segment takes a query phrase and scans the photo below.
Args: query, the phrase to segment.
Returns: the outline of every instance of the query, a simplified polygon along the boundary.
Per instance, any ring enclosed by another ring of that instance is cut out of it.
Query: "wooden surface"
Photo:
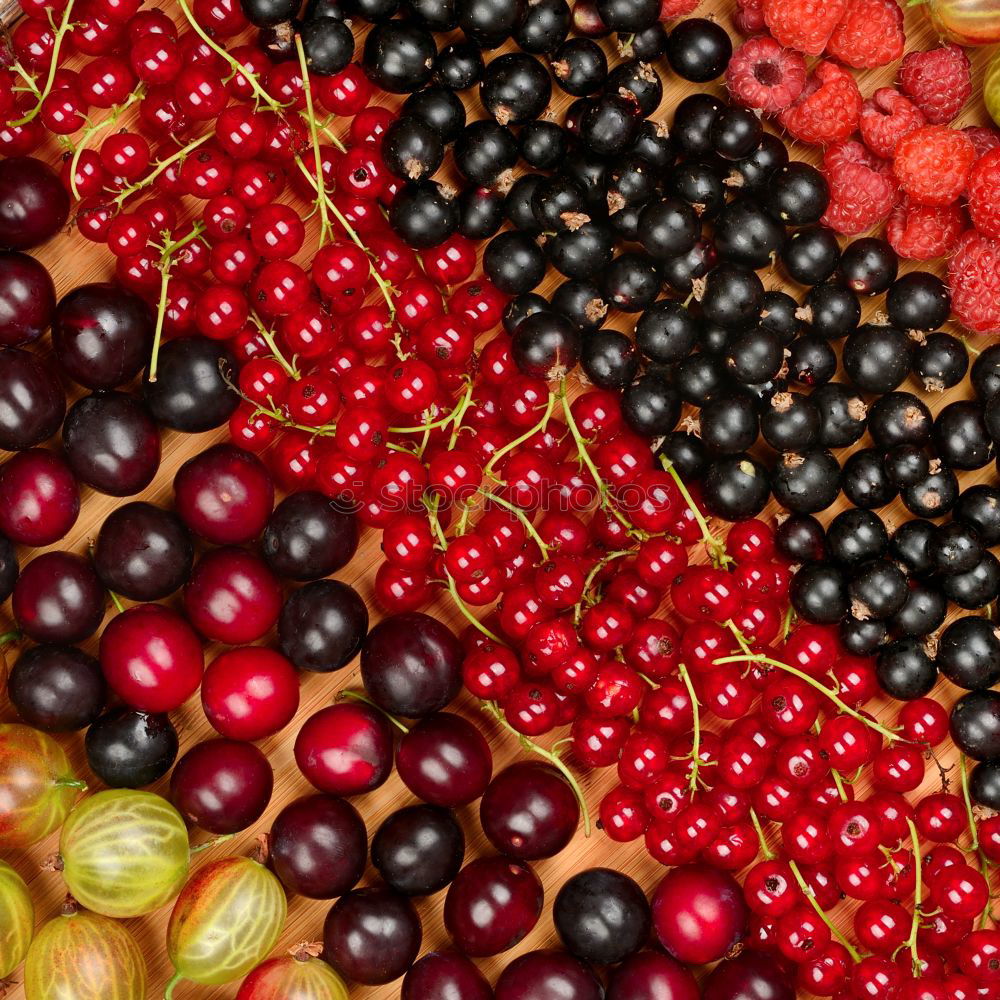
[[[664,870],[646,854],[642,843],[615,845],[598,830],[587,840],[580,829],[574,842],[559,856],[534,865],[545,886],[546,906],[535,928],[515,950],[479,963],[492,982],[511,959],[529,950],[558,944],[551,920],[551,902],[567,875],[590,866],[605,865],[629,873],[651,892]],[[333,675],[302,674],[300,712],[285,730],[260,744],[274,766],[275,784],[272,802],[259,824],[197,858],[195,866],[230,853],[248,853],[259,830],[267,830],[273,817],[288,801],[313,790],[295,767],[292,752],[293,739],[303,721],[316,710],[331,703],[342,688],[361,686],[356,662]],[[106,249],[92,245],[74,232],[58,237],[36,253],[51,270],[60,296],[83,282],[107,279],[113,272],[113,261]],[[39,870],[40,862],[57,849],[57,833],[28,851],[4,851],[4,857],[29,881],[39,924],[54,915],[65,890],[58,874]],[[227,435],[225,429],[191,436],[165,431],[160,472],[140,498],[170,506],[173,476],[183,461]],[[169,907],[149,916],[128,922],[149,960],[150,997],[159,997],[171,971],[162,945]],[[319,939],[329,903],[291,897],[287,923],[275,955],[301,941]],[[123,502],[83,488],[81,516],[69,535],[55,547],[83,553],[105,517]],[[367,529],[355,560],[337,576],[358,589],[368,604],[374,621],[379,617],[372,598],[372,579],[381,559],[378,533]],[[415,800],[395,774],[379,790],[354,800],[372,833],[388,813]],[[457,704],[478,722],[493,747],[495,771],[525,755],[516,741],[465,697]],[[180,735],[180,752],[215,734],[204,718],[197,695],[171,716]],[[449,945],[442,918],[443,892],[417,903],[425,930],[421,952]],[[699,88],[721,93],[720,86],[698,87],[676,79],[662,60],[656,66],[664,82],[665,98],[655,117],[669,124],[677,101]],[[970,51],[975,65],[974,98],[959,124],[987,124],[979,95],[985,65],[993,50]],[[477,803],[460,810],[467,837],[466,861],[492,851],[478,828]],[[918,7],[906,11],[908,49],[930,47],[936,40]],[[579,774],[593,813],[602,794],[616,782],[614,769]],[[234,997],[238,983],[211,988],[184,983],[175,992],[177,999]],[[856,74],[864,96],[893,81],[896,65],[881,70]],[[95,790],[101,785],[88,774],[82,748],[82,733],[59,739]],[[716,15],[738,41],[729,18],[736,5],[722,0],[704,0],[698,13]],[[399,996],[399,981],[378,988],[352,987],[351,996],[368,1000],[386,1000]],[[951,400],[969,395],[967,382],[948,393],[925,398],[934,413]],[[425,609],[460,628],[463,622],[445,598]],[[986,469],[961,475],[963,487],[977,481],[997,482],[992,462]],[[888,522],[901,523],[908,515],[898,502],[880,512]],[[483,116],[474,89],[464,94],[472,117]],[[570,103],[569,97],[554,87],[553,106],[558,114]],[[793,145],[792,156],[816,161],[816,150]],[[950,703],[958,692],[942,681],[935,694]],[[0,607],[0,633],[11,627],[9,603]],[[308,229],[303,261],[315,245],[315,219]],[[769,289],[787,284],[779,272],[764,276]],[[0,702],[0,719],[11,720],[15,715],[5,697]],[[937,771],[929,766],[925,787],[935,791],[939,780]],[[547,293],[562,279],[550,272],[539,291]],[[630,318],[620,313],[608,324],[630,330]],[[173,0],[156,1],[180,20],[182,14]],[[894,724],[896,708],[882,704],[880,717]],[[850,904],[840,905],[837,919],[849,921]],[[373,884],[378,878],[370,866],[361,884]],[[59,153],[55,145],[42,154],[55,164]],[[882,305],[879,299],[866,303],[866,316]],[[192,831],[193,843],[208,840],[203,831]],[[166,778],[151,787],[155,792],[166,792]],[[921,387],[911,378],[904,387],[919,393]],[[16,1000],[25,997],[19,985],[9,994]],[[342,120],[333,126],[343,136],[348,123]],[[37,348],[43,354],[50,350],[47,336]],[[206,650],[206,663],[220,650],[214,646]],[[953,751],[942,755],[946,766],[956,759]],[[22,566],[36,553],[20,551]],[[826,520],[840,508],[842,501],[822,515]],[[96,637],[83,646],[96,652]],[[11,663],[18,650],[6,650]],[[801,299],[805,289],[790,288]],[[774,516],[773,505],[762,517]],[[711,717],[706,726],[717,728]]]

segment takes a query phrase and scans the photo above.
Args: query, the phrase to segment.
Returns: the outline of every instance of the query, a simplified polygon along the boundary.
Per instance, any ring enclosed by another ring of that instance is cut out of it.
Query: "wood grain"
[[[651,892],[664,870],[646,855],[641,842],[616,846],[597,830],[588,840],[580,830],[572,845],[560,855],[534,866],[545,886],[546,906],[537,926],[515,950],[479,963],[491,982],[512,958],[529,950],[558,944],[551,922],[551,903],[561,883],[572,873],[597,864],[627,872]],[[306,717],[334,700],[341,689],[361,686],[356,661],[335,675],[302,674],[300,711],[288,728],[260,744],[274,766],[275,784],[271,805],[259,824],[197,860],[197,865],[229,853],[250,852],[257,831],[268,829],[273,816],[289,801],[312,790],[295,766],[292,755],[293,737]],[[60,296],[83,282],[109,279],[114,269],[109,252],[86,241],[74,231],[61,235],[36,253],[51,270]],[[65,890],[58,874],[40,870],[41,861],[57,849],[57,834],[28,850],[3,853],[31,886],[39,924],[54,915]],[[199,436],[164,432],[162,464],[157,478],[140,498],[164,505],[171,504],[171,483],[176,470],[188,458],[226,436],[225,428]],[[158,997],[171,972],[164,950],[164,929],[170,908],[128,923],[149,959],[150,997]],[[84,488],[82,514],[71,533],[57,547],[84,553],[106,516],[123,502]],[[318,940],[329,903],[291,898],[289,917],[276,954],[304,940]],[[359,590],[377,621],[371,581],[381,560],[378,532],[366,531],[356,558],[338,577]],[[355,800],[372,834],[388,813],[414,800],[395,774],[380,790]],[[524,755],[524,750],[464,695],[459,709],[477,720],[492,745],[496,771]],[[204,718],[197,695],[172,715],[180,735],[181,753],[214,734]],[[424,929],[423,952],[449,945],[441,915],[444,892],[418,903]],[[679,99],[700,88],[722,93],[720,85],[699,88],[674,78],[663,61],[657,67],[664,81],[664,99],[655,117],[669,124]],[[959,124],[987,124],[987,117],[979,97],[984,68],[993,50],[972,51],[975,98],[959,120]],[[477,805],[459,810],[467,836],[467,860],[492,851],[478,828]],[[906,10],[908,49],[930,48],[936,40],[918,7]],[[613,769],[579,775],[593,814],[603,793],[616,782]],[[234,997],[238,983],[212,988],[182,984],[174,995],[179,999],[219,1000]],[[704,0],[698,13],[717,17],[736,38],[731,19],[736,5],[725,0]],[[864,96],[893,81],[897,66],[857,75]],[[352,996],[364,1000],[388,1000],[399,996],[399,982],[376,988],[352,987]],[[969,394],[968,383],[926,400],[933,411]],[[81,734],[60,739],[82,773],[86,773]],[[445,599],[426,609],[459,629],[465,623]],[[962,484],[998,481],[993,465],[962,477]],[[880,512],[888,523],[899,523],[909,516],[897,501]],[[792,144],[791,156],[816,162],[817,150]],[[896,708],[882,701],[875,708],[884,722],[895,723]],[[471,117],[483,117],[475,90],[464,95]],[[768,288],[784,287],[788,281],[774,269],[764,276]],[[182,13],[174,0],[158,0],[152,5],[163,7],[181,23]],[[551,106],[559,116],[571,100],[556,89]],[[957,691],[942,681],[935,694],[949,704]],[[310,221],[303,261],[315,245],[316,222]],[[10,603],[0,607],[0,633],[10,627]],[[939,784],[938,771],[930,766],[924,788],[935,791]],[[843,903],[834,913],[841,923],[848,924],[852,906]],[[627,330],[632,328],[628,317],[618,313],[609,324]],[[0,719],[9,720],[15,716],[5,696],[0,704]],[[550,272],[540,292],[548,293],[562,280]],[[940,756],[945,768],[954,764],[956,756],[951,748]],[[41,154],[55,164],[61,151],[54,145]],[[827,520],[843,506],[843,499],[822,515]],[[371,884],[378,878],[370,867],[361,884]],[[332,125],[340,135],[347,134],[347,120]],[[865,303],[867,316],[881,305],[881,300]],[[208,839],[202,831],[192,831],[193,843]],[[45,354],[51,349],[46,337],[37,350]],[[36,553],[21,550],[22,566]],[[16,1000],[25,997],[20,985],[10,995]],[[378,101],[395,105],[396,99],[380,94]],[[912,379],[905,387],[919,393],[921,387]],[[165,792],[167,781],[154,784],[153,791]],[[220,650],[213,646],[206,651],[207,661]],[[805,289],[794,287],[789,290],[800,299]],[[83,645],[94,653],[96,639]],[[763,516],[772,517],[777,511],[773,505]],[[8,649],[9,660],[18,650]],[[72,396],[78,388],[66,386]]]

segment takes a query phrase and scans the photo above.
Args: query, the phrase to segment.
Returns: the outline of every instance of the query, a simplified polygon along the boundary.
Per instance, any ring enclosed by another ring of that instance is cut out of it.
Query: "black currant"
[[[403,115],[388,125],[382,137],[382,157],[387,167],[397,176],[406,180],[416,181],[432,175],[442,163],[444,155],[444,144],[439,133],[426,123],[414,117]]]
[[[541,54],[553,51],[565,38],[571,22],[571,10],[566,0],[531,0],[525,8],[513,34],[514,40],[524,52]]]
[[[549,74],[540,61],[525,53],[508,53],[497,58],[488,64],[480,85],[480,98],[486,110],[502,125],[518,125],[538,117],[547,107],[551,94],[551,82]]]
[[[869,410],[868,428],[876,445],[887,450],[901,444],[923,445],[929,440],[933,424],[933,419],[929,410],[919,398],[908,392],[897,391],[886,393],[874,401]]]
[[[676,388],[662,372],[652,370],[642,375],[623,391],[621,401],[622,414],[626,423],[633,431],[644,436],[655,437],[667,434],[675,428],[681,414],[681,399]]]
[[[923,381],[924,389],[929,392],[939,392],[957,385],[964,378],[969,366],[968,352],[964,344],[952,335],[942,332],[930,333],[918,348],[915,355],[913,370]]]
[[[945,577],[942,581],[942,588],[946,596],[957,605],[967,610],[972,610],[984,607],[996,599],[1000,591],[1000,563],[992,553],[987,551],[977,565],[970,570]]]
[[[548,380],[562,378],[576,365],[580,357],[581,337],[579,332],[568,319],[555,312],[539,312],[526,317],[514,330],[510,347],[512,360],[523,374]],[[498,287],[502,286],[490,277]]]
[[[826,227],[816,225],[803,227],[792,233],[781,249],[780,257],[785,269],[791,278],[800,284],[813,286],[821,284],[833,275],[839,262],[840,252],[839,244],[834,233]]]
[[[969,470],[984,467],[993,456],[994,443],[986,423],[982,404],[976,401],[963,400],[950,403],[940,411],[934,419],[933,432],[934,445],[941,461],[952,469]]]
[[[505,218],[505,197],[493,188],[470,185],[455,199],[457,210],[457,232],[468,239],[479,241],[490,238],[498,232]]]
[[[712,153],[711,132],[712,125],[723,107],[723,102],[710,94],[696,93],[687,96],[676,106],[671,136],[678,148],[684,155],[689,157],[706,156]]]
[[[551,305],[554,310],[564,315],[582,331],[589,332],[598,330],[608,312],[608,304],[602,299],[600,289],[594,284],[584,281],[569,280],[560,285],[552,294]]]
[[[981,690],[992,688],[1000,679],[1000,637],[996,623],[984,617],[966,616],[953,621],[942,633],[938,643],[936,659],[938,668],[944,677],[965,690]]]
[[[398,190],[389,208],[389,223],[394,232],[410,247],[417,249],[427,249],[438,245],[456,230],[459,219],[459,210],[455,200],[446,195],[444,189],[436,182],[425,180],[406,184]]]
[[[849,606],[846,579],[841,568],[832,564],[823,562],[809,562],[799,568],[792,579],[789,594],[790,605],[802,619],[813,624],[826,625],[837,624],[846,614]]]
[[[500,290],[509,294],[518,294],[533,290],[544,278],[546,266],[545,255],[534,238],[521,232],[511,231],[501,233],[494,237],[486,247],[483,257],[483,271],[492,283]]]
[[[374,25],[366,38],[362,60],[362,66],[367,76],[380,88],[391,93],[411,93],[419,89],[429,80],[437,53],[433,35],[425,28],[413,22],[391,20]]]
[[[947,612],[948,604],[947,599],[938,587],[919,581],[913,581],[910,585],[906,602],[903,607],[889,622],[894,633],[905,636],[922,637],[932,634],[943,624]]]
[[[486,67],[479,46],[472,42],[465,40],[451,43],[441,50],[436,57],[432,74],[433,81],[454,91],[466,90],[479,82]]]
[[[727,260],[755,269],[768,265],[782,249],[786,238],[785,229],[752,196],[742,196],[725,205],[715,221],[714,240],[719,255]]]
[[[445,145],[454,142],[462,132],[466,124],[466,112],[463,103],[454,91],[445,86],[427,86],[408,97],[400,110],[401,116],[411,116],[433,129]]]
[[[716,79],[725,71],[733,51],[731,39],[725,29],[715,21],[702,18],[688,18],[677,23],[668,36],[666,51],[667,60],[676,74],[686,80],[697,83],[703,83]]]
[[[700,295],[696,294],[701,304],[703,315],[711,321],[723,326],[738,327],[754,321],[759,316],[763,300],[763,284],[755,271],[735,264],[725,263],[716,267],[706,275]]]
[[[904,504],[910,512],[921,518],[938,518],[950,512],[958,498],[958,483],[954,471],[936,461],[931,463],[931,467],[927,476],[919,482],[905,488],[901,493]]]
[[[342,20],[331,17],[313,19],[302,26],[301,37],[308,67],[311,73],[321,76],[328,76],[338,73],[348,65],[353,57],[355,48],[353,32]]]
[[[709,462],[707,451],[698,437],[686,431],[674,431],[666,435],[658,450],[657,454],[673,466],[681,477],[686,480],[700,479],[708,468]]]
[[[487,119],[469,123],[456,141],[454,149],[455,165],[464,176],[475,184],[487,187],[494,185],[498,179],[516,164],[518,156],[518,146],[516,137],[510,129]]]
[[[859,294],[868,295],[876,295],[887,291],[895,280],[898,272],[898,259],[892,248],[885,240],[870,237],[853,241],[843,252],[840,263],[840,273],[847,286]]]
[[[835,283],[829,282],[810,288],[799,316],[806,323],[813,334],[828,339],[838,339],[854,332],[861,317],[860,302],[853,291]]]
[[[876,676],[881,688],[894,699],[910,701],[923,697],[930,691],[937,679],[937,671],[920,640],[913,637],[905,637],[889,643],[878,651],[876,663]]]
[[[842,383],[828,382],[815,390],[810,397],[819,410],[821,420],[820,431],[820,443],[827,448],[840,448],[849,446],[859,440],[864,433],[867,425],[867,407],[863,400]],[[796,345],[793,341],[793,352]]]
[[[863,563],[854,570],[847,586],[851,601],[851,612],[855,617],[888,620],[902,608],[907,598],[908,590],[906,573],[893,562],[885,558],[877,558]]]
[[[890,323],[904,330],[930,331],[935,330],[949,318],[951,301],[946,284],[938,277],[928,272],[912,271],[896,280],[888,290],[886,298],[886,305]]]
[[[832,379],[837,369],[837,358],[835,352],[826,339],[817,336],[805,335],[796,338],[789,343],[787,361],[789,379],[802,385],[813,387],[822,387]]]
[[[557,167],[566,157],[569,147],[568,137],[562,127],[556,123],[544,119],[526,123],[521,129],[518,136],[519,149],[521,158],[530,166],[537,169],[548,170]]]
[[[703,499],[709,513],[729,521],[738,521],[757,516],[766,505],[770,496],[769,478],[766,467],[746,452],[714,458],[706,471],[703,483]]]
[[[703,404],[698,418],[702,441],[710,450],[724,454],[732,454],[746,451],[755,443],[759,432],[759,420],[756,405],[748,394],[741,392],[714,396]]]
[[[953,740],[960,751],[976,761],[991,761],[1000,758],[1000,693],[992,690],[970,692],[959,699],[953,707],[950,720],[950,729]]]
[[[841,487],[848,500],[856,506],[871,509],[883,507],[899,494],[885,467],[883,453],[876,449],[862,449],[848,456],[844,464],[841,481]]]
[[[786,559],[793,563],[805,563],[824,559],[827,554],[825,530],[820,522],[810,514],[794,513],[782,520],[775,531],[775,543],[777,551]]]
[[[845,372],[854,384],[863,391],[880,394],[890,392],[898,387],[908,376],[911,366],[915,343],[898,327],[868,323],[863,325],[848,336],[844,346],[842,358]]]
[[[934,565],[930,555],[931,542],[938,528],[928,520],[915,519],[906,522],[893,533],[889,547],[890,555],[904,565],[909,573],[915,576],[924,576],[933,572]]]
[[[975,528],[983,544],[988,547],[992,547],[1000,543],[1000,488],[985,484],[976,484],[963,491],[955,505],[953,513],[955,520],[966,522]]]
[[[839,492],[840,467],[833,455],[825,449],[812,449],[799,453],[788,453],[781,456],[774,469],[772,476],[772,489],[776,500],[789,511],[799,513],[814,513],[824,510],[834,502]]]
[[[581,366],[589,381],[601,388],[621,391],[632,382],[638,372],[640,359],[638,351],[630,338],[615,330],[602,329],[586,334],[583,339],[581,357]]]
[[[846,565],[853,566],[883,556],[888,548],[888,534],[881,518],[870,510],[859,508],[851,508],[840,513],[831,521],[827,529],[827,542],[830,554],[836,560]]]

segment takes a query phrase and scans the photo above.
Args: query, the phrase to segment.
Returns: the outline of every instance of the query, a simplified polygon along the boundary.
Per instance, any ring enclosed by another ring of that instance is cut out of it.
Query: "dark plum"
[[[84,397],[74,403],[67,414],[63,429],[63,443],[68,463],[77,478],[99,492],[113,496],[129,496],[138,493],[152,482],[160,462],[160,436],[156,425],[146,406],[135,397],[117,392],[107,392]]]
[[[101,526],[94,550],[94,567],[100,579],[109,590],[132,600],[145,602],[159,600],[175,592],[189,579],[193,565],[194,551],[190,534],[178,516],[174,513],[144,502],[134,502],[114,510]]]
[[[251,743],[219,738],[197,743],[182,756],[172,772],[170,782],[170,798],[177,809],[189,822],[215,835],[233,834],[250,826],[260,818],[269,803],[273,787],[273,771],[265,755]]]
[[[220,341],[201,336],[174,338],[163,345],[159,354],[156,382],[150,381],[148,371],[143,384],[143,397],[158,425],[186,433],[195,433],[210,430],[226,422],[240,403],[240,398],[230,385],[237,362],[228,347]]]
[[[414,961],[419,951],[422,935],[420,918],[408,898],[387,888],[362,888],[341,897],[328,913],[324,926],[324,958],[347,979],[366,985],[377,985],[390,982],[404,975]]]
[[[0,347],[16,347],[36,341],[50,325],[55,308],[55,291],[52,279],[46,268],[34,258],[16,251],[0,251]]]
[[[90,768],[104,783],[113,788],[141,788],[151,784],[169,771],[176,758],[178,747],[177,732],[166,714],[152,714],[123,707],[111,710],[96,720],[87,731],[85,739],[86,756]]]
[[[514,947],[535,925],[541,912],[544,894],[540,881],[528,865],[500,857],[477,859],[466,866],[451,884],[446,897],[444,911],[445,926],[458,948],[466,954],[475,957],[491,956]]]
[[[651,926],[650,906],[643,891],[635,881],[622,873],[606,868],[592,868],[573,875],[560,889],[553,906],[553,920],[564,947],[578,958],[601,965],[618,964],[646,944]]]
[[[270,864],[286,888],[291,892],[315,899],[330,899],[340,896],[354,888],[364,872],[367,859],[367,833],[364,821],[352,804],[332,795],[314,794],[297,799],[285,806],[275,819],[270,832]]]
[[[19,451],[33,447],[53,436],[61,426],[66,407],[66,398],[58,378],[49,364],[28,351],[6,348],[0,351],[0,449]]]
[[[30,725],[48,732],[62,732],[78,730],[90,725],[103,709],[107,694],[106,685],[98,661],[76,647],[43,643],[24,651],[11,668],[7,688],[10,700],[21,719]]]
[[[54,355],[62,370],[76,382],[92,390],[114,389],[132,380],[147,364],[152,346],[154,325],[151,310],[139,296],[117,285],[109,283],[95,283],[79,286],[61,299],[56,310],[52,328]]]
[[[36,642],[73,643],[86,639],[96,631],[104,616],[105,592],[89,561],[73,553],[53,550],[37,557],[23,569],[13,592],[12,610],[20,628]]]
[[[372,864],[389,887],[406,895],[420,896],[433,894],[450,884],[462,866],[465,850],[465,840],[461,825],[450,810],[432,805],[421,804],[403,808],[389,815],[376,832],[371,845]]]
[[[396,767],[405,785],[420,799],[433,805],[452,807],[468,804],[481,796],[489,783],[492,772],[492,752],[480,731],[462,717],[451,713],[439,712],[423,718],[404,735],[397,750]]]
[[[390,714],[411,718],[423,717],[438,711],[449,703],[461,689],[461,663],[463,658],[461,645],[448,627],[435,619],[418,612],[408,612],[387,617],[372,629],[363,646],[361,657],[361,673],[366,690],[379,707]]]

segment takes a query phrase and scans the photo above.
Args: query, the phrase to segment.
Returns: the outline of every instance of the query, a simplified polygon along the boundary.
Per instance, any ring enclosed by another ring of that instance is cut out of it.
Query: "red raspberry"
[[[949,280],[952,298],[952,311],[962,324],[971,330],[981,333],[1000,333],[1000,241],[988,238],[973,230],[968,230],[960,236],[949,264]]]
[[[903,26],[903,14],[896,0],[855,0],[836,26],[826,46],[827,54],[850,66],[858,68],[874,68],[886,65],[902,57],[906,41]]]
[[[852,74],[832,61],[821,61],[817,65],[796,102],[779,114],[779,122],[795,138],[807,143],[819,145],[831,145],[846,139],[857,129],[862,103],[862,97]]]
[[[982,235],[992,238],[1000,238],[1000,149],[993,149],[975,161],[969,173],[967,187],[967,197],[968,209],[974,226]]]
[[[891,214],[886,225],[886,238],[899,257],[924,261],[944,256],[968,224],[964,211],[958,203],[937,207],[918,204],[905,196]]]
[[[971,95],[972,87],[969,59],[963,49],[952,43],[948,43],[933,50],[908,53],[903,60],[900,71],[900,88],[922,110],[929,124],[945,124],[953,120],[962,109]]]
[[[660,21],[666,21],[675,19],[686,16],[694,12],[700,4],[702,0],[661,0],[661,7],[659,17]]]
[[[892,158],[899,139],[927,123],[924,115],[910,100],[890,86],[878,90],[862,104],[859,129],[864,142],[873,153],[884,158]]]
[[[922,204],[938,206],[949,204],[957,199],[964,190],[975,155],[975,149],[970,139],[960,131],[941,125],[928,125],[915,130],[904,137],[897,143],[893,165],[894,172],[904,191],[912,198]]]
[[[760,36],[747,40],[734,52],[727,69],[726,80],[729,91],[735,100],[746,107],[767,112],[775,112],[790,106],[799,96],[805,86],[807,71],[805,59],[801,53],[783,47],[770,36]]]
[[[986,126],[969,126],[963,127],[962,132],[969,137],[975,147],[977,159],[993,149],[1000,148],[1000,135],[993,129]]]
[[[824,154],[822,169],[830,187],[830,201],[822,219],[823,224],[844,235],[854,236],[867,231],[885,219],[893,207],[896,197],[896,186],[888,163],[873,156],[869,150],[857,141],[849,141],[833,147]]]
[[[849,0],[764,0],[763,5],[764,20],[772,35],[782,44],[809,55],[817,56],[822,53],[834,29],[847,11]]]
[[[759,33],[765,30],[763,7],[764,0],[737,0],[737,11],[734,17],[734,24],[740,33],[747,36]]]

